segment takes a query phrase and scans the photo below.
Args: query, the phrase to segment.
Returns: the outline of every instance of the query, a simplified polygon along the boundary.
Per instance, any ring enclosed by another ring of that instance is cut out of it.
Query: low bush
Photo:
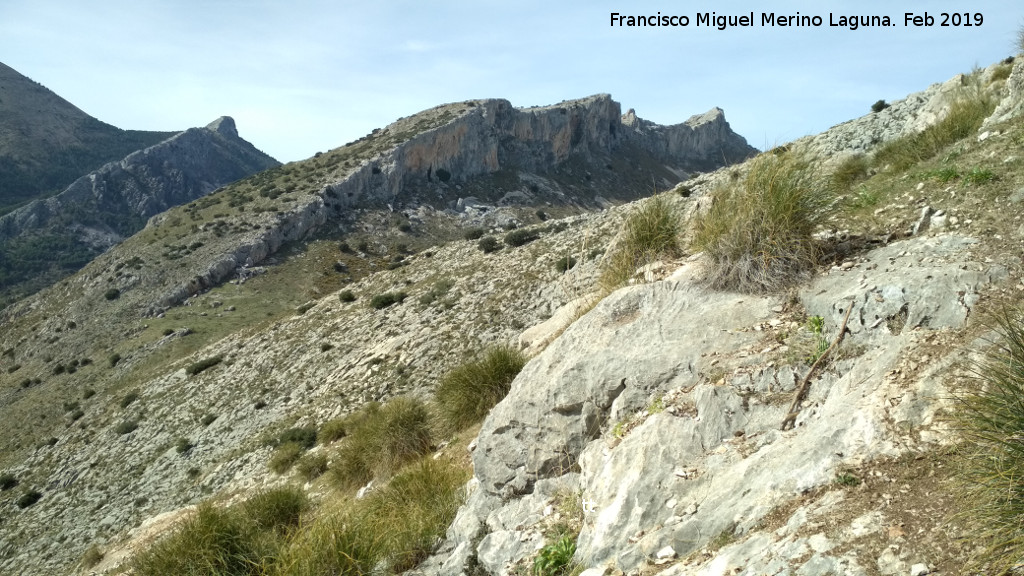
[[[493,236],[487,236],[479,240],[478,247],[483,253],[487,254],[495,252],[501,249],[501,245]]]
[[[439,382],[435,393],[439,410],[445,421],[455,429],[462,429],[483,419],[490,410],[507,395],[512,382],[526,363],[526,357],[518,350],[508,346],[498,346],[488,350],[478,359],[464,363],[444,375]]]
[[[477,240],[483,237],[486,231],[482,228],[471,228],[466,230],[463,236],[467,240]]]
[[[14,475],[10,473],[4,473],[0,475],[0,491],[6,491],[12,489],[18,485],[18,481]]]
[[[352,290],[345,289],[339,293],[339,300],[344,303],[353,302],[357,299],[357,297]]]
[[[282,474],[288,471],[303,454],[306,448],[295,442],[287,442],[277,446],[274,451],[268,463],[268,467],[274,472],[278,474]]]
[[[606,290],[614,289],[628,282],[637,269],[660,258],[667,257],[671,258],[678,257],[681,253],[679,238],[681,227],[678,215],[672,206],[667,195],[661,194],[649,198],[628,216],[614,252],[606,256],[603,264],[600,283]]]
[[[16,502],[16,504],[19,508],[24,509],[29,507],[37,503],[42,498],[43,494],[39,491],[34,489],[30,489],[20,496]]]
[[[176,440],[176,453],[184,455],[191,451],[196,445],[188,438],[181,437]]]
[[[326,455],[319,453],[315,454],[311,453],[307,453],[301,457],[295,464],[295,468],[299,475],[307,481],[311,481],[317,478],[326,472],[328,468],[328,463]]]
[[[200,422],[204,427],[208,426],[214,422],[217,418],[217,416],[213,414],[207,413],[201,417]]]
[[[871,112],[877,113],[891,106],[883,99],[882,99],[875,102],[871,107]]]
[[[122,358],[119,354],[115,353],[108,357],[108,365],[112,368],[118,364]]]
[[[299,527],[301,516],[310,509],[310,502],[304,491],[298,487],[286,486],[266,490],[258,493],[241,504],[241,512],[257,529],[281,532],[286,529]]]
[[[109,301],[114,300],[120,297],[121,293],[119,289],[115,288],[111,288],[104,293],[104,297]]]
[[[373,297],[369,303],[372,308],[380,310],[402,302],[406,299],[407,295],[405,292],[387,292]]]
[[[290,428],[283,431],[278,437],[278,444],[293,442],[301,446],[305,449],[311,448],[315,445],[317,437],[317,430],[313,427],[300,427],[296,428]]]
[[[384,406],[372,405],[349,417],[348,435],[335,457],[332,475],[337,483],[345,487],[360,486],[373,477],[385,477],[391,475],[402,466],[427,453],[431,447],[430,414],[423,402],[414,398],[400,396],[393,398]]]
[[[130,433],[134,431],[139,427],[138,422],[133,420],[123,421],[116,425],[114,429],[115,433],[119,435],[124,435]]]
[[[135,402],[139,397],[138,391],[130,391],[121,399],[120,403],[120,407],[123,409]]]
[[[223,355],[216,355],[216,356],[205,358],[190,365],[186,368],[186,372],[190,375],[196,375],[222,362],[223,360]]]
[[[760,293],[775,291],[806,278],[817,261],[819,253],[812,236],[815,227],[829,211],[831,196],[820,183],[816,174],[806,162],[787,153],[779,155],[764,154],[752,161],[747,176],[735,185],[718,190],[709,210],[695,221],[693,247],[706,253],[708,264],[705,273],[707,281],[715,288]]]
[[[1004,311],[988,321],[997,334],[996,340],[981,360],[972,366],[973,380],[958,397],[959,407],[953,411],[954,421],[962,439],[959,473],[961,484],[959,503],[962,519],[971,529],[972,541],[982,549],[978,559],[980,573],[1008,574],[1024,555],[1024,492],[1020,488],[1020,478],[1024,476],[1024,444],[1020,440],[1024,424],[1024,346],[1024,321],[1021,309]]]
[[[337,418],[328,421],[323,424],[320,429],[317,437],[322,444],[327,444],[332,443],[346,436],[346,422],[344,418]]]
[[[516,229],[509,232],[504,236],[504,243],[511,247],[519,247],[538,239],[539,235],[536,231],[525,229]]]

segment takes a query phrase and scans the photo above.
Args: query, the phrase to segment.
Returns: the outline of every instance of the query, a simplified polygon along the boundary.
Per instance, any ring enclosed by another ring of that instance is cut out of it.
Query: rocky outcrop
[[[459,574],[472,556],[495,574],[505,574],[545,542],[536,527],[551,499],[553,482],[564,483],[587,503],[575,559],[586,567],[613,566],[629,574],[661,555],[682,557],[699,550],[724,533],[729,541],[755,529],[769,512],[799,495],[830,484],[842,469],[932,444],[943,436],[932,427],[945,390],[942,375],[952,357],[908,378],[901,377],[904,358],[921,358],[913,349],[949,330],[962,328],[982,290],[1006,277],[1006,269],[972,262],[968,251],[975,239],[945,235],[896,243],[870,253],[857,265],[819,278],[800,294],[807,313],[824,317],[827,334],[835,334],[849,304],[853,306],[846,345],[861,355],[836,362],[815,382],[792,431],[779,430],[803,369],[782,361],[772,332],[799,328],[785,319],[782,299],[709,291],[693,281],[695,264],[686,264],[667,280],[617,291],[571,327],[521,372],[508,396],[485,420],[474,451],[475,491],[451,528],[443,554],[425,567],[425,573]],[[782,546],[758,560],[762,569],[750,569],[752,549],[724,563],[748,568],[749,574],[778,572],[779,557],[788,570],[817,575],[850,561],[824,552],[813,557],[787,556]]]
[[[622,119],[622,125],[629,129],[624,131],[627,139],[634,142],[641,148],[650,152],[661,161],[679,170],[712,170],[726,163],[740,162],[752,156],[756,151],[746,140],[732,131],[721,109],[716,107],[703,114],[693,116],[684,123],[668,126],[662,126],[637,117],[634,110],[630,109]]]

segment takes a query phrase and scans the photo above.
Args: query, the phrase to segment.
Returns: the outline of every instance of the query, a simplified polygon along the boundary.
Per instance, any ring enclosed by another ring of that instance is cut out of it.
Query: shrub
[[[525,357],[519,350],[506,346],[499,346],[487,350],[479,359],[464,363],[443,376],[439,382],[435,393],[440,413],[451,426],[457,429],[462,429],[483,419],[490,410],[507,395],[513,380],[527,362]]]
[[[84,390],[83,391],[82,398],[84,399],[88,399],[95,395],[96,393],[94,389],[88,388]]]
[[[163,330],[162,335],[165,336],[169,336],[175,333],[174,329],[171,328],[167,328]]]
[[[302,315],[311,309],[316,306],[317,302],[311,301],[298,306],[296,310],[296,315]]]
[[[124,435],[132,432],[138,428],[138,421],[129,420],[120,422],[114,429],[115,433],[119,435]]]
[[[109,301],[115,300],[120,297],[121,293],[119,289],[115,288],[111,288],[104,293],[104,297]]]
[[[766,154],[753,160],[746,178],[733,187],[719,190],[709,211],[695,221],[694,246],[706,253],[708,260],[706,278],[713,287],[757,293],[772,292],[805,278],[818,259],[818,251],[812,237],[815,225],[824,217],[829,206],[829,195],[817,181],[816,175],[807,163],[788,154],[778,156]]]
[[[195,446],[195,444],[191,440],[187,438],[182,437],[177,439],[176,444],[176,449],[177,453],[183,455],[191,451]]]
[[[478,248],[486,254],[495,252],[501,249],[500,243],[492,236],[487,236],[480,239],[478,243]]]
[[[355,301],[357,298],[355,294],[351,290],[347,289],[339,292],[339,301],[346,303]]]
[[[320,429],[317,437],[321,444],[327,444],[332,443],[346,436],[346,419],[342,418],[338,418],[327,421],[323,424]]]
[[[601,285],[607,289],[613,289],[626,283],[638,268],[663,257],[676,257],[680,255],[679,236],[681,227],[678,216],[665,193],[649,198],[630,214],[624,225],[623,231],[614,252],[606,257],[600,280]]]
[[[277,474],[282,474],[288,471],[301,456],[305,452],[305,448],[299,444],[294,442],[286,442],[278,446],[274,451],[268,463],[268,467]]]
[[[201,417],[200,422],[202,426],[206,427],[213,423],[217,418],[217,416],[213,414],[208,413]]]
[[[6,491],[11,489],[18,485],[18,481],[14,475],[10,473],[4,473],[0,475],[0,491]]]
[[[483,237],[486,231],[482,228],[476,227],[475,228],[471,228],[465,231],[463,235],[464,239],[470,241],[479,239]]]
[[[848,157],[839,164],[833,172],[830,178],[830,182],[833,189],[837,192],[842,192],[847,190],[855,183],[867,177],[869,164],[867,158],[862,154],[855,154]]]
[[[122,358],[118,352],[109,356],[108,361],[109,366],[112,368],[116,366]]]
[[[519,247],[540,238],[536,231],[525,229],[516,229],[506,234],[504,238],[504,243],[511,247]]]
[[[317,478],[327,471],[328,465],[326,454],[315,454],[307,453],[296,462],[295,467],[300,476],[306,480],[311,481]]]
[[[902,171],[917,163],[931,158],[947,146],[976,132],[984,120],[994,110],[994,101],[979,91],[975,93],[964,93],[951,104],[948,114],[940,121],[919,133],[899,138],[886,143],[875,153],[874,162],[876,166],[889,166],[891,170]]]
[[[560,273],[564,273],[573,268],[577,264],[577,260],[571,256],[563,256],[555,262],[554,268]]]
[[[404,292],[387,292],[373,297],[370,302],[371,307],[378,310],[386,308],[395,304],[403,302],[408,295]]]
[[[278,437],[278,444],[293,442],[299,445],[305,449],[309,449],[315,445],[317,437],[317,430],[313,427],[301,427],[297,428],[292,428],[284,430]]]
[[[120,407],[123,409],[135,402],[139,397],[139,392],[134,390],[129,392],[121,399],[120,403]]]
[[[1020,489],[1020,479],[1024,473],[1024,444],[1019,439],[1024,426],[1024,347],[1024,322],[1019,309],[1003,311],[989,321],[998,336],[994,345],[979,362],[972,366],[973,382],[958,396],[959,408],[953,412],[956,425],[963,440],[961,455],[960,478],[961,482],[960,503],[962,519],[973,528],[973,540],[984,548],[978,563],[991,563],[985,573],[1008,573],[1024,554],[1024,493]]]
[[[218,356],[209,357],[196,362],[190,365],[186,368],[186,372],[190,375],[196,375],[222,362],[223,360],[223,355],[216,355]]]
[[[32,488],[20,496],[16,502],[17,506],[22,509],[28,508],[38,502],[43,497],[42,493]]]
[[[871,107],[871,112],[877,113],[882,111],[890,106],[884,99],[882,99],[875,102]]]

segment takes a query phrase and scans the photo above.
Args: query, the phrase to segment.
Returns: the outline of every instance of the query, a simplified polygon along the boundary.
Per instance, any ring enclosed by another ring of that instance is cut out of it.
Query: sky
[[[1005,0],[790,1],[660,0],[602,1],[479,0],[475,2],[382,0],[367,2],[305,0],[1,0],[0,5],[0,60],[102,121],[127,129],[171,131],[206,125],[223,114],[235,118],[241,136],[280,161],[294,161],[343,145],[395,120],[442,103],[482,98],[505,98],[517,106],[545,105],[607,92],[626,109],[660,124],[676,124],[716,106],[722,108],[732,128],[761,150],[866,114],[877,99],[896,100],[979,66],[987,66],[1018,52],[1017,35],[1024,23],[1024,10]],[[611,14],[652,15],[688,16],[688,27],[611,27]],[[722,29],[696,25],[698,12],[719,15],[754,15],[755,25]],[[761,27],[761,13],[822,17],[821,27]],[[882,28],[829,26],[830,21],[849,16],[888,16],[894,25]],[[942,13],[968,9],[971,23],[981,14],[981,26],[940,27]],[[904,26],[906,11],[924,16],[926,4],[934,26]]]

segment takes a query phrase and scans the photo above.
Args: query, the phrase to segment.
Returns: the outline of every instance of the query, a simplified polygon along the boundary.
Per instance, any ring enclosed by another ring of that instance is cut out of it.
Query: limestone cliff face
[[[99,170],[81,177],[55,197],[33,202],[0,218],[0,240],[40,232],[49,227],[60,227],[62,231],[73,231],[78,241],[103,249],[142,228],[148,218],[170,208],[199,198],[223,185],[279,164],[276,160],[261,152],[240,137],[231,118],[223,117],[206,127],[189,129],[153,146],[135,152],[117,162],[108,163]]]
[[[505,100],[496,99],[477,101],[459,117],[442,126],[419,134],[365,165],[359,171],[327,188],[341,207],[353,206],[363,200],[393,200],[408,186],[440,181],[466,182],[476,177],[504,169],[544,173],[575,156],[593,163],[625,146],[634,146],[647,153],[657,162],[678,173],[709,170],[748,158],[756,152],[742,137],[733,132],[718,108],[674,126],[662,126],[637,118],[634,111],[622,117],[620,104],[605,93],[550,106],[518,109]]]

